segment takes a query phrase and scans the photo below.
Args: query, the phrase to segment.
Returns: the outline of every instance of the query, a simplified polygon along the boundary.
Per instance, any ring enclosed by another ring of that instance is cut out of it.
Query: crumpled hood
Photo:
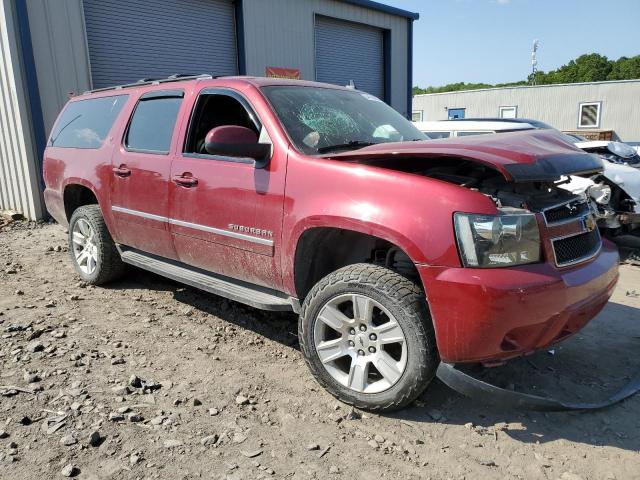
[[[587,153],[566,141],[563,134],[554,130],[531,130],[522,132],[491,134],[415,142],[382,143],[353,151],[329,154],[325,156],[337,160],[362,161],[375,166],[376,159],[387,159],[391,156],[398,159],[407,158],[424,157],[426,162],[430,158],[456,157],[478,162],[494,168],[502,173],[506,178],[517,182],[532,181],[548,181],[557,179],[564,175],[591,173],[603,171],[603,163],[597,155]]]

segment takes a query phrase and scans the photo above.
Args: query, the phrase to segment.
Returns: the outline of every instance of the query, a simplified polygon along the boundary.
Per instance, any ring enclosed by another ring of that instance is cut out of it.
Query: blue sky
[[[414,85],[425,87],[429,85],[437,86],[460,81],[495,83],[522,80],[531,72],[530,52],[532,41],[537,38],[541,45],[538,54],[538,69],[546,71],[555,69],[582,54],[596,52],[615,59],[621,56],[632,56],[640,54],[640,0],[378,0],[383,3],[419,13],[421,18],[414,24]]]

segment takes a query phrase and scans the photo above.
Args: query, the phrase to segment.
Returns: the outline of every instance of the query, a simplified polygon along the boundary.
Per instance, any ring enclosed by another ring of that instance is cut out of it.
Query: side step
[[[274,311],[299,311],[299,304],[297,299],[280,292],[209,272],[177,261],[170,260],[137,250],[122,246],[118,246],[123,262],[171,279],[208,292],[260,309]]]

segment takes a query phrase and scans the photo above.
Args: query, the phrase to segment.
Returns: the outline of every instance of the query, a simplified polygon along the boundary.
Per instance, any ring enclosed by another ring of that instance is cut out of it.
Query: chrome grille
[[[544,210],[543,213],[547,224],[550,225],[570,221],[584,216],[590,212],[590,208],[589,204],[586,200],[580,199],[552,207]]]
[[[552,240],[555,261],[557,266],[566,266],[584,261],[593,257],[599,252],[602,243],[598,228],[593,229],[593,230],[567,237]]]

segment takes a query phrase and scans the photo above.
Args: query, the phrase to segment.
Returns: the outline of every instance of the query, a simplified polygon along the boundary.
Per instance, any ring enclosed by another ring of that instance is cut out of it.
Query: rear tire
[[[84,282],[94,285],[100,285],[117,279],[124,273],[125,265],[108,230],[98,205],[84,205],[73,212],[69,224],[69,249],[75,270]]]
[[[416,284],[399,274],[381,266],[366,264],[354,264],[335,271],[316,284],[303,302],[299,323],[299,340],[308,366],[319,383],[341,401],[370,411],[388,411],[404,407],[420,395],[434,377],[439,361],[433,328],[424,295]]]

